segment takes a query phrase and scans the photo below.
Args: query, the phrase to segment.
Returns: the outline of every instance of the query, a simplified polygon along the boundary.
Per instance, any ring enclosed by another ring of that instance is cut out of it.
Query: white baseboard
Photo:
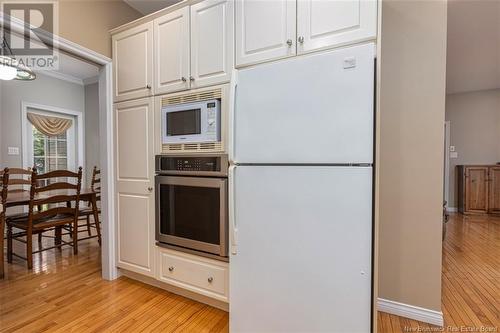
[[[450,212],[458,212],[458,208],[456,207],[447,207],[447,211]]]
[[[377,307],[379,311],[384,312],[395,315],[439,326],[444,326],[443,314],[442,312],[419,307],[397,302],[384,299],[378,297]]]

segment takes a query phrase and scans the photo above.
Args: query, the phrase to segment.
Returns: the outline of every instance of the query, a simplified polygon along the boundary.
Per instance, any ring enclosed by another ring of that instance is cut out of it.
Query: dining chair
[[[4,279],[4,238],[5,218],[7,191],[8,175],[5,176],[2,172],[1,178],[1,182],[0,203],[0,260],[0,279]]]
[[[92,222],[90,218],[94,216],[94,212],[91,201],[88,201],[85,206],[80,209],[79,214],[79,222],[77,228],[78,228],[77,235],[83,232],[87,232],[87,237],[78,238],[78,242],[79,241],[85,240],[93,238],[98,238],[99,245],[101,244],[100,231],[97,227],[95,219]],[[90,186],[91,190],[96,193],[96,204],[100,203],[101,197],[101,176],[100,178],[101,171],[94,165]],[[72,234],[72,226],[67,226],[64,228]],[[92,236],[92,228],[96,230],[96,234]],[[100,207],[96,213],[101,214]],[[80,223],[81,221],[85,221],[84,223]]]
[[[32,172],[30,168],[26,169],[20,168],[6,168],[0,171],[0,178],[3,179],[5,177],[8,189],[7,192],[7,199],[10,193],[11,194],[22,192],[28,192],[31,185],[31,176]],[[8,214],[5,210],[5,219],[10,220],[18,218],[26,218],[28,213],[22,212]]]
[[[27,260],[28,269],[32,269],[33,265],[33,254],[55,248],[59,248],[65,245],[73,246],[73,253],[78,254],[78,247],[76,233],[76,227],[78,219],[79,203],[81,186],[82,168],[80,167],[77,173],[65,170],[52,171],[44,174],[38,175],[36,169],[33,169],[31,180],[30,199],[27,218],[19,219],[7,220],[7,258],[9,263],[11,263],[14,255],[23,259]],[[33,235],[50,229],[55,229],[56,233],[54,246],[43,248],[40,246],[37,251],[33,251],[32,241]],[[61,230],[63,226],[73,224],[73,237],[71,242],[62,241]],[[13,253],[13,240],[19,241],[26,244],[26,258]],[[12,233],[13,228],[20,229],[22,232]],[[44,183],[48,185],[39,185]],[[74,205],[70,204],[74,201]]]

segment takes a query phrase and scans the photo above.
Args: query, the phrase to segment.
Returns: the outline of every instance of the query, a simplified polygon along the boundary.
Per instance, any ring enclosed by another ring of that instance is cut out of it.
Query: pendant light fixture
[[[1,48],[2,52],[0,54],[0,80],[14,80],[12,79],[21,80],[34,80],[36,77],[35,73],[27,67],[19,63],[13,56],[12,51],[7,42],[5,38],[3,38]],[[10,56],[5,55],[7,51]]]

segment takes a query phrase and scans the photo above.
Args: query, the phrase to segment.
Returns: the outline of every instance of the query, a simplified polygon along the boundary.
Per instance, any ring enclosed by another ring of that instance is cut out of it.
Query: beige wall
[[[382,5],[380,93],[379,226],[379,298],[385,299],[434,310],[441,311],[441,222],[443,190],[443,124],[445,116],[445,74],[447,14],[446,1],[414,1],[383,1]]]
[[[59,4],[59,35],[64,38],[88,48],[106,56],[111,57],[111,40],[109,30],[116,27],[134,20],[142,16],[141,14],[121,0],[62,0]]]
[[[456,165],[465,164],[494,164],[500,161],[500,89],[454,94],[447,95],[446,104],[446,120],[450,120],[450,131],[451,137],[450,144],[456,147],[458,154],[458,158],[454,159],[450,159],[450,170],[449,207],[457,207],[457,201],[456,188],[457,178],[455,173]]]

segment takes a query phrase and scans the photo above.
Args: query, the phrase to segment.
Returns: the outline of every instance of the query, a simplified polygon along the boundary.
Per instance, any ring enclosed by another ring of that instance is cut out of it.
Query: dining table
[[[99,220],[99,213],[97,205],[97,197],[98,193],[91,188],[82,188],[80,191],[80,196],[79,201],[88,202],[90,203],[93,213],[99,245],[101,243],[101,234]],[[12,191],[14,192],[9,192],[5,204],[6,208],[12,207],[25,206],[29,205],[30,201],[30,191]],[[0,233],[0,279],[4,277],[4,240],[5,220],[5,216],[0,217]],[[74,190],[54,190],[50,191],[42,192],[36,195],[34,199],[42,199],[46,197],[50,197],[56,195],[75,195]],[[56,230],[56,243],[60,241],[60,230]],[[0,213],[3,212],[3,208],[0,203]]]

